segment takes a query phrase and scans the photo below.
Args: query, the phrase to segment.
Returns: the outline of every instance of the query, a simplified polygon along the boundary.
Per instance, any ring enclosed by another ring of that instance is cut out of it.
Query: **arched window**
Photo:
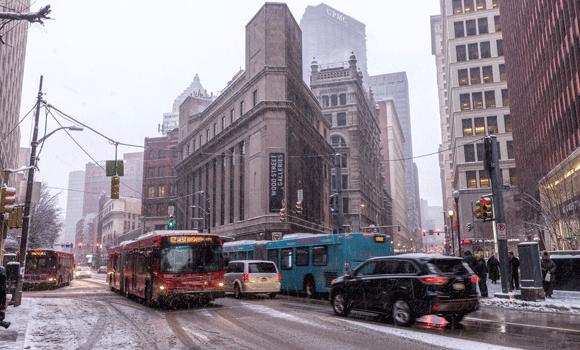
[[[347,147],[346,142],[343,137],[334,135],[336,136],[331,136],[331,143],[332,147]]]

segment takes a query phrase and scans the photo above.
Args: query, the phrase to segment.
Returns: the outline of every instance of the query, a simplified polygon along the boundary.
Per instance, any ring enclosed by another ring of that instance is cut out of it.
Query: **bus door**
[[[141,258],[141,253],[139,250],[135,249],[132,253],[132,264],[131,268],[132,272],[132,282],[131,280],[132,287],[131,289],[134,294],[137,294],[138,290],[137,289],[137,284],[139,277],[139,266]]]

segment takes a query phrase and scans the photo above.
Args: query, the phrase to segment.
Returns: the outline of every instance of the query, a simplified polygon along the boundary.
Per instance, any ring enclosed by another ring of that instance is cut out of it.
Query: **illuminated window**
[[[474,10],[474,0],[464,0],[464,6],[465,12],[473,12]]]
[[[491,56],[490,42],[489,41],[485,41],[480,43],[481,54],[481,58],[490,58]]]
[[[509,105],[508,91],[507,89],[503,89],[501,90],[502,100],[502,104],[504,107],[508,107]]]
[[[470,136],[473,134],[472,119],[464,119],[462,120],[463,136]]]
[[[465,45],[460,45],[456,46],[456,54],[457,62],[459,62],[466,61],[467,57],[466,56],[466,49]]]
[[[487,122],[488,134],[494,134],[498,133],[497,118],[496,116],[491,116],[487,117]]]
[[[472,60],[478,59],[479,58],[478,49],[478,44],[476,43],[472,44],[468,44],[469,59]]]
[[[501,26],[500,17],[498,14],[498,16],[494,16],[495,31],[498,32],[502,31],[501,30]]]
[[[476,6],[477,10],[482,10],[486,9],[486,0],[476,0]]]
[[[468,144],[464,145],[464,152],[465,162],[475,162],[475,158],[474,145],[472,144]]]
[[[493,91],[487,91],[485,92],[485,96],[486,108],[494,108],[496,107],[495,98],[495,91],[491,90]]]
[[[485,170],[481,170],[479,171],[480,183],[480,187],[484,188],[489,187],[491,187],[490,182],[489,174]]]
[[[151,198],[155,196],[155,188],[153,186],[149,186],[151,187],[148,187],[147,192],[149,198]]]
[[[466,176],[467,188],[477,188],[476,171],[466,171]]]
[[[480,92],[475,92],[477,93],[472,93],[473,104],[473,108],[476,109],[483,109],[483,102],[482,93]]]
[[[477,35],[475,20],[474,19],[472,20],[467,20],[466,23],[466,32],[467,36],[473,36]]]
[[[481,118],[474,118],[475,130],[475,134],[478,135],[485,135],[485,122],[483,117],[479,117]]]
[[[452,3],[453,13],[458,14],[462,13],[462,4],[461,0],[452,0]]]
[[[158,197],[164,197],[165,195],[165,187],[163,186],[158,186]]]
[[[485,66],[482,68],[483,72],[483,82],[486,83],[492,83],[493,81],[493,71],[492,66]]]
[[[463,111],[472,109],[470,107],[470,98],[469,94],[461,94],[460,97],[460,102],[461,110]]]
[[[499,5],[499,0],[492,0],[492,6],[493,8],[497,8]]]
[[[505,132],[512,132],[512,130],[511,119],[510,114],[506,114],[508,115],[504,115]]]
[[[500,64],[499,67],[500,76],[500,80],[503,81],[507,80],[507,76],[505,70],[505,64]]]
[[[474,68],[471,68],[470,71],[471,84],[479,84],[481,83],[480,72],[480,68],[478,67]]]
[[[465,33],[464,32],[464,25],[463,21],[459,21],[454,23],[455,38],[457,38],[464,37]]]
[[[488,22],[486,17],[482,18],[479,18],[478,21],[478,26],[479,34],[485,34],[489,32],[488,27]]]
[[[458,76],[459,84],[460,86],[467,85],[468,85],[468,78],[467,69],[461,69],[459,70],[458,71]]]

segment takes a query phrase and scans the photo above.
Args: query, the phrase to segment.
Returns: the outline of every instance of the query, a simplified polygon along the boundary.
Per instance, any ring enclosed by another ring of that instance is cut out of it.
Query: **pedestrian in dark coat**
[[[481,297],[488,297],[488,293],[486,281],[487,269],[486,263],[483,257],[484,255],[482,251],[476,253],[475,259],[476,257],[475,273],[480,279],[478,283],[480,291]]]
[[[554,262],[549,258],[549,254],[546,250],[543,253],[543,258],[541,262],[541,266],[543,279],[543,286],[545,293],[546,297],[551,298],[553,293],[553,283],[555,279],[556,266]]]
[[[7,302],[6,295],[6,283],[7,277],[5,268],[2,266],[0,266],[0,326],[7,328],[9,327],[11,323],[3,321],[5,317],[6,306]]]
[[[519,272],[518,272],[520,265],[519,259],[514,256],[513,252],[509,252],[509,263],[511,275],[510,281],[511,289],[514,290],[514,289],[518,290],[520,289],[519,280]]]
[[[494,255],[491,255],[487,262],[487,266],[489,275],[489,279],[493,282],[492,283],[496,284],[499,279],[500,264],[497,258],[496,259]]]
[[[470,250],[466,250],[464,254],[464,259],[468,264],[473,271],[475,272],[476,259],[472,254]]]

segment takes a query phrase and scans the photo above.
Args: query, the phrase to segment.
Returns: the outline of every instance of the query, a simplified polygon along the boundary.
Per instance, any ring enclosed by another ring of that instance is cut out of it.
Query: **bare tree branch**
[[[42,20],[48,19],[52,19],[47,16],[51,13],[50,5],[46,5],[36,12],[21,13],[9,12],[0,12],[0,19],[15,20],[25,20],[31,23],[39,23],[44,24]]]

